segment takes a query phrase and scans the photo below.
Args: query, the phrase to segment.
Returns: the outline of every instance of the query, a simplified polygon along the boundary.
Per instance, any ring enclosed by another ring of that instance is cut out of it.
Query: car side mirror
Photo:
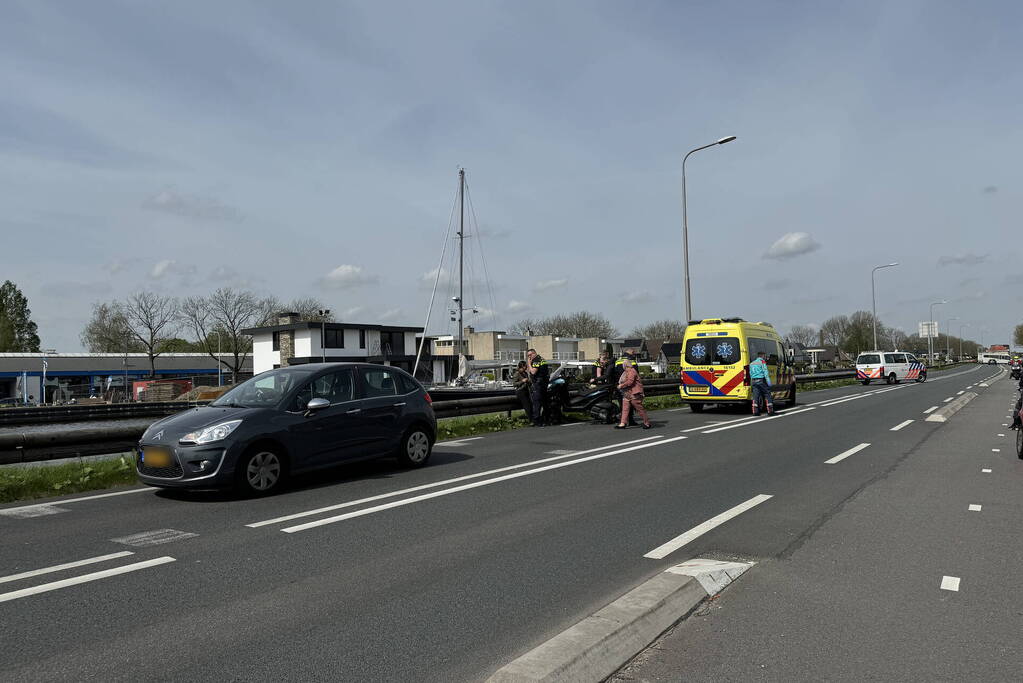
[[[307,403],[305,416],[313,415],[313,413],[328,407],[330,406],[330,402],[326,399],[322,398],[313,398]]]

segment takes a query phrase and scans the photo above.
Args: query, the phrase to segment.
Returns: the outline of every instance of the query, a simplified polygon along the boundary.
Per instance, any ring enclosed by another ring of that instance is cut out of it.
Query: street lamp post
[[[221,341],[222,337],[221,330],[219,329],[217,330],[218,338],[218,351],[217,355],[218,367],[218,387],[222,386],[222,346]]]
[[[963,329],[971,326],[968,324],[960,324],[959,345],[959,352],[960,350],[959,356],[960,362],[963,357],[963,346],[962,348],[963,340]]]
[[[325,362],[325,328],[326,318],[330,313],[330,309],[322,309],[318,311],[321,321],[321,362]]]
[[[934,329],[934,338],[930,334],[928,338],[929,354],[929,359],[933,364],[934,358],[933,359],[934,350],[933,339],[938,336],[940,330]],[[933,314],[933,307],[936,305],[941,305],[949,303],[945,300],[942,300],[938,302],[932,302],[930,305],[930,310],[928,320],[928,326],[934,321]]]
[[[879,350],[877,342],[877,324],[876,305],[875,282],[874,276],[877,270],[890,267],[899,266],[899,262],[894,262],[892,263],[878,266],[873,268],[871,275],[872,294],[873,334],[873,346],[874,350]]]
[[[946,320],[946,348],[947,356],[950,360],[951,356],[950,328],[950,324],[952,321],[959,320],[959,317],[953,317]]]
[[[715,142],[692,149],[684,156],[682,164],[682,201],[683,223],[683,250],[684,272],[684,289],[686,313],[685,323],[692,320],[691,297],[689,265],[688,246],[687,211],[686,186],[685,164],[690,155],[698,151],[736,140],[736,136],[732,135],[721,138]]]

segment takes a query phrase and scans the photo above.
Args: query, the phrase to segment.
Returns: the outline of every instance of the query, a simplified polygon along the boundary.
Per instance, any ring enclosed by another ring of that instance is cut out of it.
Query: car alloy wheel
[[[401,448],[399,452],[399,460],[405,465],[414,467],[423,465],[429,458],[431,451],[431,445],[429,436],[422,430],[418,428],[413,428],[407,432],[402,442]]]
[[[267,451],[259,451],[248,460],[245,470],[245,478],[248,485],[255,492],[264,493],[274,488],[280,480],[282,471],[282,464],[279,458],[275,453]]]

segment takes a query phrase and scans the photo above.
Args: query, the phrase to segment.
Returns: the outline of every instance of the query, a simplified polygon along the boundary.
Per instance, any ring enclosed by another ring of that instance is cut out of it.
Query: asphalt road
[[[970,423],[956,419],[944,425],[924,421],[924,411],[983,381],[994,373],[984,366],[938,374],[924,384],[855,386],[802,394],[800,405],[774,418],[750,418],[740,412],[655,412],[656,429],[618,431],[591,425],[526,429],[438,445],[429,467],[408,472],[387,461],[355,465],[304,479],[284,494],[256,501],[207,494],[186,495],[131,489],[0,508],[0,678],[16,680],[478,680],[669,566],[693,557],[734,557],[762,562],[791,557],[852,497],[880,484],[891,470],[929,440],[951,438]],[[664,545],[722,512],[761,495],[762,503],[679,547]],[[831,465],[823,462],[867,441],[872,445]],[[1008,382],[995,383],[1004,398]],[[61,566],[102,557],[81,566]]]

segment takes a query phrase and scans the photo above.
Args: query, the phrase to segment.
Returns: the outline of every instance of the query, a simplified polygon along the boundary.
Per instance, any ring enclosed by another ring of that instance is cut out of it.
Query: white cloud
[[[442,288],[444,283],[450,279],[450,272],[445,268],[435,268],[422,274],[419,280],[418,285],[420,289],[429,291],[433,289],[435,282],[438,283],[438,288]],[[438,270],[440,274],[440,278],[438,282]]]
[[[145,200],[141,205],[147,209],[194,219],[216,221],[238,221],[242,218],[240,212],[236,209],[223,203],[216,198],[193,195],[182,195],[170,187]]]
[[[568,278],[563,278],[561,279],[545,280],[536,282],[534,286],[534,291],[543,291],[563,287],[568,283]]]
[[[355,318],[366,311],[365,307],[361,306],[356,306],[349,308],[342,312],[341,321],[344,322],[355,322]]]
[[[785,260],[815,251],[821,247],[808,233],[800,232],[786,233],[774,243],[763,256],[767,259],[774,259]]]
[[[387,310],[377,316],[377,320],[380,322],[392,322],[400,318],[405,314],[401,307]]]
[[[653,300],[653,295],[648,291],[643,290],[641,291],[629,292],[621,296],[622,303],[629,304],[639,304],[648,303]]]
[[[321,285],[328,288],[337,289],[348,289],[379,282],[378,276],[365,273],[361,266],[346,264],[341,264],[321,279]]]
[[[127,270],[129,267],[129,263],[122,261],[115,261],[102,266],[103,270],[112,275],[116,275]]]
[[[219,265],[212,270],[208,278],[213,281],[222,281],[231,280],[237,277],[238,273],[234,269],[229,266],[223,265]]]
[[[515,300],[511,300],[507,306],[507,311],[511,313],[519,313],[530,310],[534,307],[528,302]]]
[[[196,271],[195,265],[183,265],[172,259],[167,259],[157,262],[150,271],[150,277],[155,280],[159,280],[169,275],[179,275],[186,276],[194,274]]]
[[[986,261],[988,257],[988,254],[979,255],[971,253],[962,253],[960,254],[946,256],[944,255],[939,258],[938,263],[943,266],[948,265],[978,265]]]

